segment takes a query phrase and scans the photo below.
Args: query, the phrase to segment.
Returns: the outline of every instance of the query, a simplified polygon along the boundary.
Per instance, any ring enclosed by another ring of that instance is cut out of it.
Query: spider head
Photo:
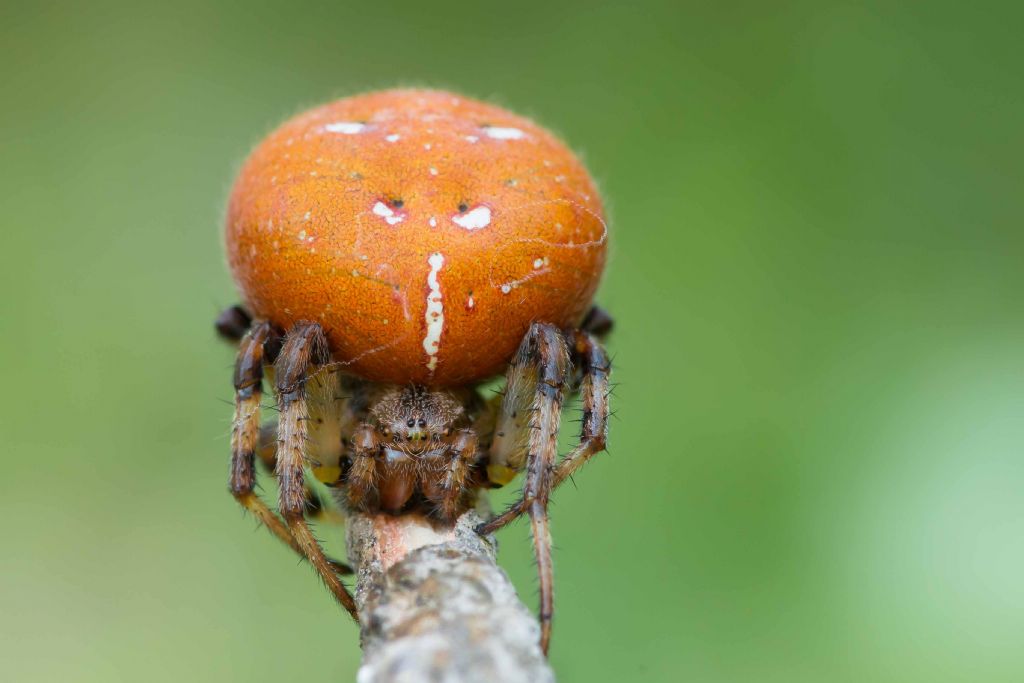
[[[397,388],[387,391],[371,409],[371,415],[381,431],[389,437],[396,447],[411,453],[422,453],[449,433],[456,420],[464,414],[464,407],[449,392],[433,392],[417,384],[402,388]]]

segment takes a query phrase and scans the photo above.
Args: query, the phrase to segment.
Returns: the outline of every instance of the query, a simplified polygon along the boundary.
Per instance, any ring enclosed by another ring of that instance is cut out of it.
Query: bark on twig
[[[539,646],[540,631],[536,618],[520,601],[506,575],[496,564],[494,538],[478,536],[474,530],[481,518],[473,511],[464,514],[453,527],[436,526],[421,516],[353,515],[347,521],[348,554],[357,572],[356,601],[360,608],[363,661],[357,683],[425,682],[430,683],[553,683],[554,676]]]

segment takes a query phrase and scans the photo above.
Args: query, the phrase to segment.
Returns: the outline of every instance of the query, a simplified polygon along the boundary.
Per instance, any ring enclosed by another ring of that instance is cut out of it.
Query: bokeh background
[[[607,196],[613,220],[613,253],[599,299],[617,316],[615,418],[611,449],[557,496],[554,517],[558,606],[552,660],[563,681],[1024,681],[1024,211],[1024,60],[1020,3],[894,2],[406,2],[8,2],[0,6],[0,360],[3,379],[0,508],[0,679],[7,681],[352,681],[358,662],[357,633],[304,566],[241,514],[226,492],[232,351],[213,337],[210,321],[236,298],[221,255],[220,223],[230,180],[249,149],[281,119],[326,99],[397,84],[444,86],[513,107],[560,132],[584,156]],[[532,604],[535,582],[525,524],[502,533],[502,563]]]

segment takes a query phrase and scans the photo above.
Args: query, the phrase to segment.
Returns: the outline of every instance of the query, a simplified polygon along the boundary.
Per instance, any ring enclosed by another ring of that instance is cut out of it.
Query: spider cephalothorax
[[[435,446],[456,427],[460,418],[465,425],[465,407],[448,392],[431,391],[420,385],[410,385],[402,388],[393,388],[383,393],[370,410],[370,418],[382,436],[389,441],[388,446],[415,454],[421,453],[429,446]]]
[[[522,496],[508,510],[481,526],[489,534],[525,513],[530,518],[540,576],[542,647],[547,650],[553,606],[553,583],[547,509],[550,492],[606,444],[609,361],[598,340],[611,329],[611,318],[589,304],[604,264],[607,232],[599,199],[587,173],[571,153],[546,131],[501,109],[439,91],[386,91],[340,101],[295,117],[256,149],[237,180],[228,211],[227,242],[230,265],[245,302],[217,319],[218,332],[240,343],[233,382],[236,390],[230,489],[240,503],[314,566],[335,597],[358,619],[355,603],[339,577],[346,567],[327,558],[307,525],[308,514],[325,506],[305,479],[310,474],[328,486],[341,506],[374,514],[423,513],[447,525],[475,504],[480,490],[504,485],[525,472]],[[579,444],[559,461],[557,443],[563,400],[575,392],[582,397],[583,416]],[[257,457],[278,477],[280,517],[255,494]],[[272,380],[279,413],[276,425],[259,425],[264,376]],[[507,367],[505,388],[496,400],[484,400],[476,385]]]
[[[428,390],[420,385],[385,389],[371,407],[368,421],[359,427],[354,434],[350,469],[347,474],[347,503],[354,508],[367,510],[378,509],[396,514],[408,506],[413,496],[419,496],[413,506],[424,507],[432,514],[449,519],[458,512],[472,492],[465,480],[474,464],[476,455],[476,438],[471,431],[466,407],[449,392]]]

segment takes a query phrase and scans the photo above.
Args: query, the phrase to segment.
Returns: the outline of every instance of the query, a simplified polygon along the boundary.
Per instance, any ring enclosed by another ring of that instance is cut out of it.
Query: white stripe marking
[[[429,358],[427,365],[428,370],[433,373],[437,366],[440,341],[444,325],[443,303],[438,274],[445,261],[444,255],[438,252],[430,255],[428,261],[431,269],[427,277],[429,291],[426,298],[426,309],[425,313],[426,333],[422,343],[423,347]]]

